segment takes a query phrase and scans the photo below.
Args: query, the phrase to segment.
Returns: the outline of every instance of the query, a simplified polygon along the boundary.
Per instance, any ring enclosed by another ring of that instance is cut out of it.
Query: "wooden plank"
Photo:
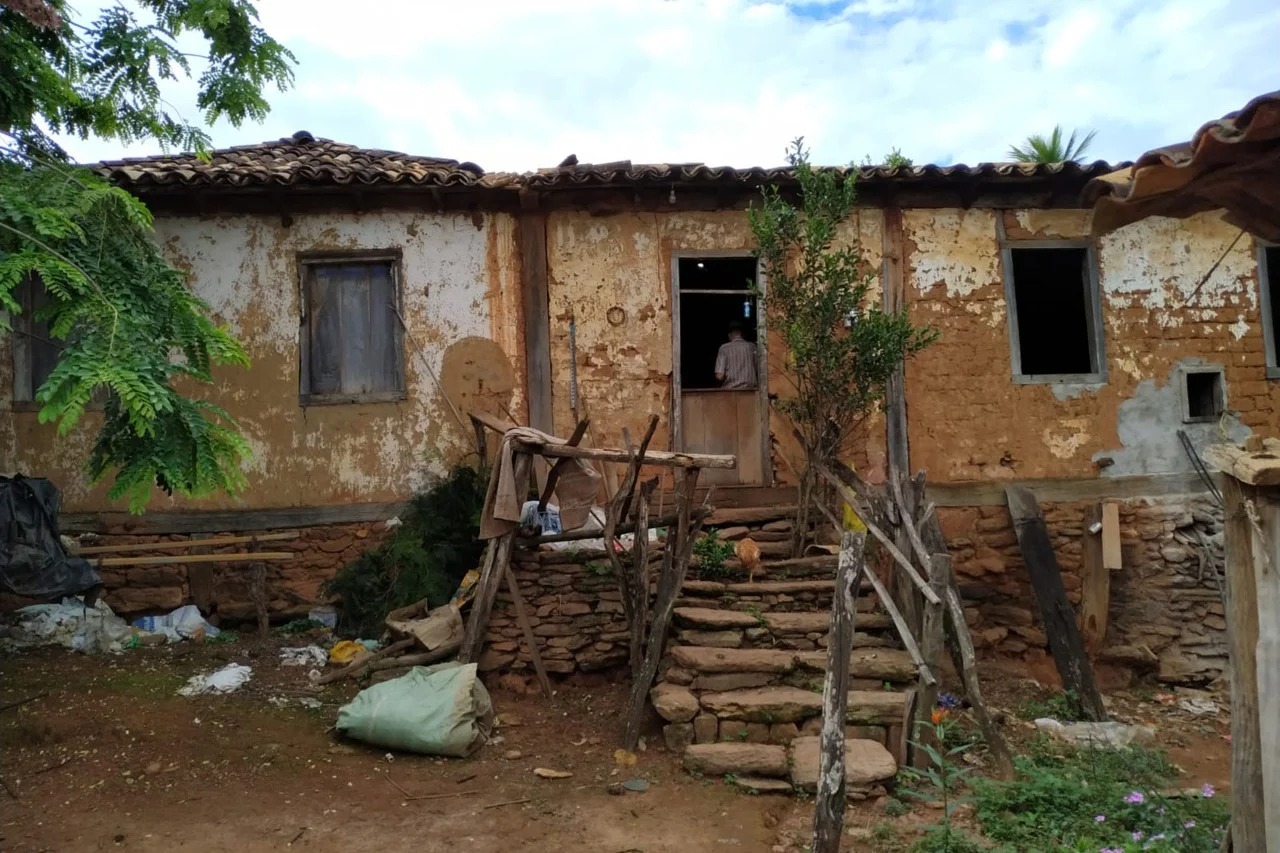
[[[883,209],[882,252],[883,304],[886,311],[894,312],[906,309],[905,260],[906,246],[902,210],[895,205]],[[901,472],[909,471],[909,443],[907,413],[905,394],[905,369],[900,365],[887,384],[885,402],[888,454],[891,465]]]
[[[546,478],[545,485],[541,493],[538,505],[538,512],[544,512],[550,499],[553,494],[559,478],[565,466],[569,464],[569,459],[560,459],[552,466]],[[576,426],[573,433],[567,441],[567,445],[576,446],[580,444],[589,426],[589,420],[580,420]]]
[[[864,568],[865,534],[846,531],[842,535],[831,613],[827,666],[824,678],[822,725],[819,746],[819,771],[815,804],[812,850],[816,853],[838,853],[843,829],[846,794],[845,753],[845,724],[850,680],[849,663],[855,630],[857,588]]]
[[[496,595],[508,569],[516,535],[516,529],[488,542],[471,606],[458,659],[461,664],[477,661],[483,649],[489,620]],[[532,465],[531,457],[526,454],[517,453],[513,463],[513,475],[515,490],[518,495],[527,495]]]
[[[549,433],[554,432],[552,379],[550,341],[550,319],[546,233],[546,213],[535,210],[538,200],[537,194],[521,191],[521,204],[532,209],[521,213],[517,221],[521,262],[521,302],[524,314],[526,392],[529,426]]]
[[[61,513],[59,519],[61,532],[70,534],[85,533],[142,535],[162,535],[208,533],[230,533],[260,530],[295,529],[329,525],[383,521],[399,515],[408,507],[408,501],[400,502],[237,510],[150,512],[141,516],[123,512],[81,513]]]
[[[547,699],[552,698],[553,692],[528,614],[524,598],[509,562],[505,570],[505,578],[509,593],[512,597],[514,609],[526,643],[528,645],[539,685]]]
[[[938,604],[924,603],[923,608],[920,649],[926,668],[922,669],[916,692],[917,703],[915,717],[910,723],[912,738],[922,744],[937,745],[930,722],[932,713],[937,703],[939,689],[935,678],[925,678],[928,672],[939,672],[945,640],[945,617],[944,606],[941,599]],[[930,587],[942,599],[946,594],[947,580],[951,572],[951,556],[945,553],[934,553],[931,560],[929,578]],[[912,766],[923,769],[931,763],[927,752],[908,743],[909,759]]]
[[[1102,504],[1101,511],[1101,520],[1100,543],[1102,551],[1102,565],[1109,570],[1119,570],[1123,569],[1123,563],[1119,522],[1119,505],[1113,501],[1109,501]]]
[[[1224,485],[1226,618],[1231,674],[1231,835],[1232,849],[1239,851],[1268,851],[1263,793],[1264,765],[1261,741],[1258,670],[1258,644],[1260,629],[1257,595],[1259,577],[1253,547],[1254,529],[1245,504],[1256,496],[1255,489],[1227,476]]]
[[[81,547],[76,553],[77,557],[95,554],[114,554],[154,550],[180,550],[190,548],[200,548],[257,542],[280,541],[298,539],[298,532],[262,533],[255,536],[232,536],[190,539],[185,541],[164,541]]]
[[[215,567],[210,564],[194,564],[187,567],[187,579],[191,594],[192,601],[202,613],[208,613],[214,609],[216,604],[216,599],[214,591],[215,579]],[[192,541],[201,545],[193,549],[192,553],[199,554],[209,553],[209,547],[203,543],[213,541],[208,537],[201,537],[197,535]],[[278,535],[297,535],[295,534],[274,534]],[[238,537],[223,537],[227,538],[240,538]],[[247,537],[252,541],[254,537]]]
[[[1091,658],[1096,656],[1102,645],[1107,630],[1110,595],[1110,571],[1104,563],[1103,531],[1093,532],[1093,527],[1104,523],[1105,506],[1094,505],[1086,512],[1082,534],[1082,552],[1080,626],[1085,648]]]
[[[1271,489],[1256,501],[1260,530],[1255,527],[1253,539],[1254,564],[1257,569],[1257,608],[1259,623],[1256,669],[1258,686],[1259,754],[1273,758],[1263,762],[1262,813],[1266,815],[1266,850],[1280,850],[1280,760],[1275,760],[1280,754],[1280,490]]]
[[[1127,498],[1201,494],[1208,490],[1197,474],[1189,473],[1084,478],[1058,478],[938,483],[933,481],[927,485],[927,498],[940,507],[998,506],[1006,504],[1005,487],[1010,485],[1031,488],[1042,501],[1055,503],[1112,500],[1118,500]]]
[[[1280,486],[1280,439],[1272,438],[1264,438],[1261,450],[1248,450],[1232,445],[1219,444],[1208,447],[1204,453],[1205,461],[1225,473],[1229,474],[1244,484],[1259,486]]]
[[[625,450],[582,447],[569,447],[562,444],[558,445],[517,442],[514,447],[520,451],[552,458],[574,458],[621,463],[629,461],[629,455]],[[736,467],[737,461],[735,456],[682,453],[663,451],[651,451],[646,454],[646,465],[692,469],[714,468],[723,469]]]
[[[252,553],[222,554],[191,554],[179,556],[114,557],[90,559],[91,564],[99,566],[137,566],[206,563],[221,563],[267,561],[280,561],[293,559],[299,556],[294,552],[256,552]]]
[[[1107,715],[1087,657],[1074,613],[1067,599],[1060,566],[1054,553],[1040,508],[1035,496],[1026,488],[1008,487],[1007,499],[1019,544],[1039,607],[1052,655],[1066,690],[1074,694],[1086,719],[1098,721],[1107,720]]]
[[[759,395],[754,391],[731,395],[737,398],[737,432],[735,453],[739,462],[737,471],[739,484],[762,484],[764,480],[763,461],[762,455],[758,450],[762,441],[762,426],[759,414]]]

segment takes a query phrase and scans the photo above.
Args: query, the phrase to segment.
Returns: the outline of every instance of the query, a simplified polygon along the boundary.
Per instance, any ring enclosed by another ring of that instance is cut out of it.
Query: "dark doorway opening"
[[[683,258],[678,261],[677,270],[680,306],[680,387],[688,391],[721,387],[713,374],[719,347],[727,341],[731,322],[740,324],[743,338],[754,343],[758,337],[757,299],[755,294],[756,262],[754,258],[735,257],[731,258]]]
[[[1019,373],[1023,375],[1053,375],[1092,374],[1098,371],[1092,319],[1094,298],[1089,267],[1089,254],[1086,248],[1015,248],[1010,251],[1016,312],[1015,318],[1020,359]]]

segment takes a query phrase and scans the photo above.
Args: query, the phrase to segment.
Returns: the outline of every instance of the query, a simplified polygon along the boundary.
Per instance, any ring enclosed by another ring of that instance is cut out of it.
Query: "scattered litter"
[[[342,640],[329,649],[327,657],[328,662],[336,664],[348,664],[359,655],[366,653],[368,649],[362,642],[347,640]]]
[[[549,779],[561,779],[573,777],[573,772],[552,769],[548,768],[539,767],[534,769],[533,773],[540,778]]]
[[[467,757],[486,742],[492,729],[493,711],[488,692],[478,678],[476,664],[450,662],[428,667],[415,667],[403,676],[367,688],[339,710],[336,728],[349,737],[384,747],[440,756]]]
[[[16,648],[35,646],[57,645],[78,651],[120,653],[133,634],[133,629],[102,600],[96,601],[93,607],[86,607],[84,601],[78,598],[64,598],[59,604],[39,604],[17,609],[7,620],[0,633],[6,646]]]
[[[622,748],[615,749],[614,756],[615,764],[619,767],[634,767],[637,762],[637,757],[634,753]]]
[[[275,696],[267,698],[268,703],[278,708],[286,708],[293,705],[311,710],[318,710],[322,707],[322,703],[318,700],[312,697],[292,697]]]
[[[322,605],[311,609],[308,613],[308,619],[332,630],[336,628],[338,615],[335,607],[328,605]]]
[[[1213,700],[1205,698],[1188,697],[1178,700],[1178,707],[1193,716],[1214,715],[1219,713],[1219,707]]]
[[[190,678],[185,686],[178,691],[179,695],[188,696],[210,693],[227,693],[234,692],[251,679],[252,669],[248,666],[232,663],[212,673],[196,675]]]
[[[1156,733],[1154,727],[1139,725],[1130,725],[1113,721],[1099,722],[1074,722],[1065,724],[1052,718],[1039,718],[1034,721],[1035,727],[1067,741],[1082,746],[1090,745],[1122,748],[1134,743],[1149,743],[1155,740]]]
[[[523,725],[516,715],[510,712],[505,713],[495,716],[494,723],[494,727],[515,727]]]
[[[580,747],[588,743],[588,738],[584,736],[579,739],[579,740],[571,742],[571,745],[575,747]]]
[[[324,666],[330,654],[320,646],[312,645],[303,647],[288,647],[280,649],[280,656],[281,664],[287,666]]]
[[[191,640],[202,641],[206,638],[218,636],[220,630],[207,622],[195,605],[184,605],[163,616],[144,616],[135,620],[133,626],[145,632],[164,635],[171,643],[187,639]]]
[[[451,645],[461,645],[465,628],[458,608],[447,605],[428,610],[428,600],[424,599],[417,603],[391,611],[386,617],[385,624],[396,639],[411,638],[429,652]]]
[[[648,790],[650,784],[644,779],[639,777],[626,780],[622,783],[622,787],[629,791],[636,792],[643,792]]]

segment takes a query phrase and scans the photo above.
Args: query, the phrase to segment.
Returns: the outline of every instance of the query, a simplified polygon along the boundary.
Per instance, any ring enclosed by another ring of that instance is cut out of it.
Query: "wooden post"
[[[1252,545],[1254,536],[1253,525],[1245,508],[1254,491],[1232,477],[1225,477],[1222,491],[1225,499],[1225,576],[1229,655],[1231,670],[1232,802],[1231,838],[1233,851],[1267,851],[1264,797],[1264,764],[1261,737],[1260,693],[1258,657],[1260,625],[1257,596],[1258,580]],[[1271,622],[1280,619],[1280,613],[1271,614]],[[1276,763],[1274,752],[1270,763]]]
[[[1006,496],[1019,544],[1039,607],[1050,650],[1066,690],[1073,694],[1085,719],[1097,721],[1107,720],[1107,715],[1088,660],[1074,611],[1067,599],[1060,568],[1053,550],[1039,505],[1033,493],[1024,487],[1007,486]]]
[[[824,681],[822,730],[820,738],[819,769],[813,828],[812,853],[838,853],[843,827],[846,792],[845,765],[845,730],[849,683],[849,660],[855,632],[856,597],[864,564],[865,534],[845,531],[842,539],[832,604],[827,667]]]
[[[1107,631],[1110,594],[1110,571],[1104,561],[1102,532],[1103,508],[1095,504],[1086,512],[1082,534],[1082,560],[1080,625],[1086,650],[1091,657],[1095,656],[1102,646]],[[1099,526],[1098,532],[1092,531],[1095,525]]]
[[[535,668],[537,679],[545,697],[550,700],[553,693],[549,678],[537,644],[537,640],[527,613],[525,602],[512,568],[508,562],[505,573],[505,578],[509,593],[512,597],[515,612],[527,645],[529,646],[531,658]]]
[[[944,644],[945,626],[944,606],[922,601],[923,614],[920,647],[922,656],[931,673],[938,673]],[[938,685],[936,679],[926,679],[922,672],[916,693],[916,710],[910,725],[908,740],[934,745],[933,729],[922,723],[928,723],[938,698]],[[951,570],[951,559],[948,553],[934,553],[932,557],[930,568],[930,587],[939,597],[945,597]],[[920,769],[929,765],[929,757],[925,750],[910,748],[909,753],[911,765]]]

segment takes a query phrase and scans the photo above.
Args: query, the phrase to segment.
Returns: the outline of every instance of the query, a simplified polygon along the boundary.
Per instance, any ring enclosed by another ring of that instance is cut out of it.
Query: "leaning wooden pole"
[[[855,633],[856,596],[864,566],[865,533],[843,532],[832,605],[827,668],[824,682],[822,727],[820,739],[819,770],[813,827],[812,853],[838,853],[842,834],[846,793],[845,762],[845,728],[849,686],[849,661]]]

